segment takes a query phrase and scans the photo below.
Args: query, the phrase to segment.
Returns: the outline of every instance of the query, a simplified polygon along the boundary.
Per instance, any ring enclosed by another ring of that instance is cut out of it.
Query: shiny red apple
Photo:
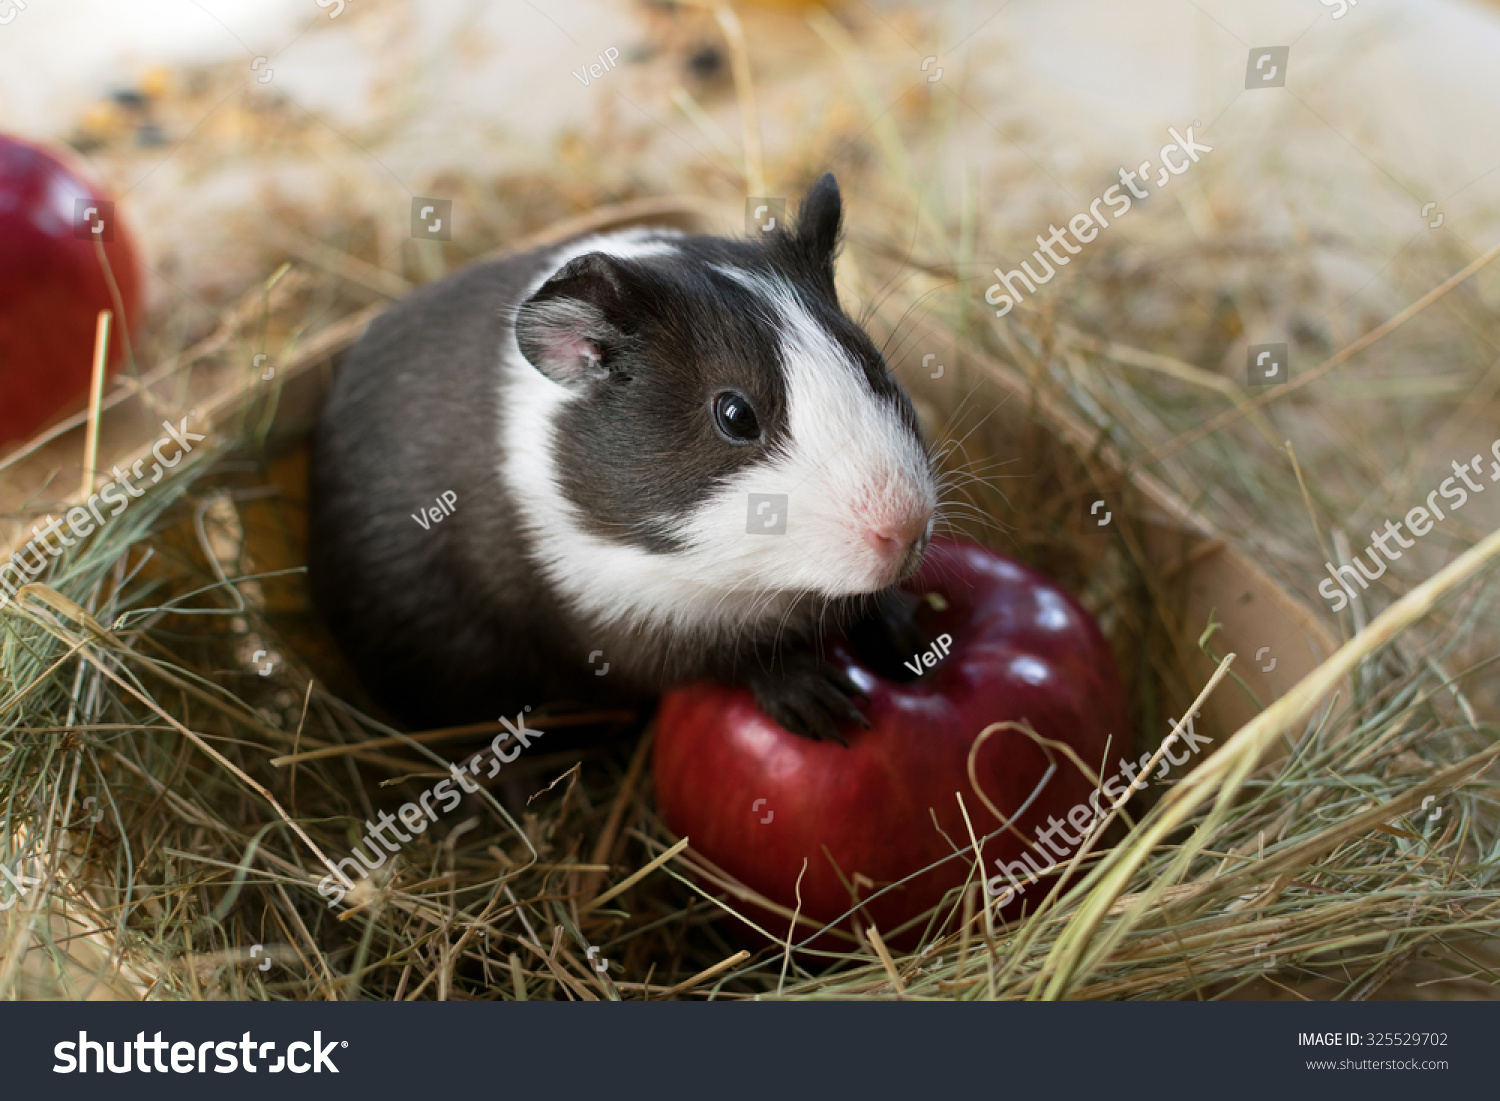
[[[95,243],[101,243],[132,330],[139,319],[141,276],[133,245],[108,196],[48,150],[0,134],[0,445],[22,441],[57,419],[85,406],[91,378],[98,310],[117,310],[111,337],[110,365],[118,368],[125,349],[118,313]]]
[[[988,810],[968,779],[970,747],[990,723],[1024,721],[1041,737],[1067,744],[1097,773],[1113,773],[1105,757],[1129,757],[1128,707],[1114,658],[1094,619],[1062,590],[1040,574],[977,545],[937,541],[908,590],[941,597],[920,603],[918,620],[936,641],[925,653],[907,658],[905,681],[877,674],[844,642],[830,646],[830,658],[867,692],[869,729],[843,728],[848,747],[794,736],[761,712],[747,690],[702,683],[665,694],[658,717],[654,764],[657,799],[666,824],[702,855],[765,897],[790,909],[795,905],[798,874],[807,861],[800,888],[803,913],[822,924],[873,924],[898,946],[918,940],[922,922],[898,934],[898,929],[936,905],[971,874],[973,851],[956,793],[961,793],[976,836],[984,841],[984,876],[996,894],[1010,893],[1006,916],[1037,906],[1049,881],[1032,881],[1017,862],[1027,851],[1040,872],[1075,850],[1095,813],[1090,782],[1060,751],[1050,751],[1057,768],[1048,779],[1048,752],[1014,727],[991,734],[977,753],[975,773],[988,800],[1032,842],[1027,846]],[[777,935],[786,935],[787,920],[737,903]],[[957,846],[960,855],[875,898],[878,891],[950,856]],[[866,904],[851,918],[851,887]],[[1095,803],[1107,809],[1111,799],[1095,795]]]

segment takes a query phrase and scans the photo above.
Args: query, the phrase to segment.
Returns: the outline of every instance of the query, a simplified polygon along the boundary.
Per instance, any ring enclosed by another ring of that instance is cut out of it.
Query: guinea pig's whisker
[[[878,289],[861,315],[859,321],[862,328],[867,328],[870,321],[889,295],[885,293],[899,277],[904,269],[910,266],[911,258],[914,252],[920,227],[920,209],[914,219],[912,236],[897,271]],[[912,275],[918,274],[923,270],[919,267]]]
[[[982,478],[996,477],[1000,475],[987,475],[980,472],[996,469],[1014,464],[1021,461],[1017,458],[1001,460],[995,460],[984,463],[973,461],[967,462],[961,465],[949,467],[945,473],[958,477],[967,477]],[[1026,475],[1013,474],[1005,476],[1012,478],[1022,477]]]
[[[983,426],[985,422],[999,410],[1000,406],[996,406],[988,412],[966,432],[963,436],[958,438],[954,443],[955,448],[959,448],[977,431]]]
[[[954,500],[953,494],[960,494],[971,503],[978,504],[970,490],[977,486],[1004,499],[1005,495],[997,486],[992,484],[992,479],[978,476],[966,475],[961,479],[957,479],[941,487],[939,491],[939,500]]]
[[[721,595],[709,613],[715,617],[726,600],[749,587],[751,583],[759,581],[765,569],[763,566],[750,575],[742,579]],[[752,598],[751,613],[739,621],[739,632],[743,633],[749,624],[758,618],[755,613],[762,599],[767,599],[776,595],[776,589],[750,589],[755,594]]]
[[[959,284],[963,280],[951,279],[938,285],[914,300],[897,320],[891,332],[881,350],[883,356],[897,334],[901,331],[901,327],[908,317],[924,303],[926,299],[952,286]],[[917,272],[907,278],[914,277]]]
[[[955,406],[936,433],[935,443],[941,443],[947,436],[950,428],[964,413],[970,401],[976,394],[982,382],[976,381]]]
[[[950,498],[940,503],[935,514],[940,522],[951,522],[956,519],[965,518],[976,521],[995,530],[1006,530],[1005,524],[994,517],[990,511],[970,502]]]
[[[958,521],[963,517],[955,517],[944,521],[940,526],[936,526],[934,530],[952,538],[963,538],[967,533],[967,529],[961,526]],[[1011,529],[989,518],[979,515],[974,515],[968,519],[971,525],[998,534],[1003,534]]]

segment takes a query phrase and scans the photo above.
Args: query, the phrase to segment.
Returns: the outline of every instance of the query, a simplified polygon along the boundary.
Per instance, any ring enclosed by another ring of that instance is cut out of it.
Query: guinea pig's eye
[[[715,423],[721,433],[732,441],[748,442],[757,439],[761,432],[757,416],[748,399],[736,392],[724,392],[717,396],[713,405]]]

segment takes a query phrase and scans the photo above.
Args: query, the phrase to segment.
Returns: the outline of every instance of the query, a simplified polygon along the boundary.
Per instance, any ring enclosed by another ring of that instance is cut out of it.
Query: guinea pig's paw
[[[759,670],[750,678],[749,685],[759,706],[775,721],[792,733],[815,740],[845,742],[837,727],[838,721],[849,721],[868,729],[871,724],[852,702],[853,698],[869,699],[841,670],[810,654],[800,654],[770,670]]]
[[[885,672],[897,669],[900,663],[925,650],[931,645],[932,640],[918,622],[916,612],[919,598],[898,588],[891,588],[876,594],[861,616],[850,626],[847,636],[858,653]]]

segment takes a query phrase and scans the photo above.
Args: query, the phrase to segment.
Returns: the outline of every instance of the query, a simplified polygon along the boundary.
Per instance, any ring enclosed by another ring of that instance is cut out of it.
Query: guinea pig
[[[488,718],[546,700],[648,701],[665,688],[703,678],[748,687],[765,713],[796,734],[840,741],[839,722],[863,723],[859,688],[821,656],[825,631],[857,631],[909,656],[925,644],[899,582],[917,571],[932,531],[938,481],[909,399],[867,334],[840,307],[833,278],[843,206],[834,176],[823,175],[800,203],[796,224],[743,240],[639,228],[594,235],[469,267],[411,293],[374,321],[343,362],[316,431],[311,470],[310,580],[316,605],[373,698],[411,725],[448,725]]]

